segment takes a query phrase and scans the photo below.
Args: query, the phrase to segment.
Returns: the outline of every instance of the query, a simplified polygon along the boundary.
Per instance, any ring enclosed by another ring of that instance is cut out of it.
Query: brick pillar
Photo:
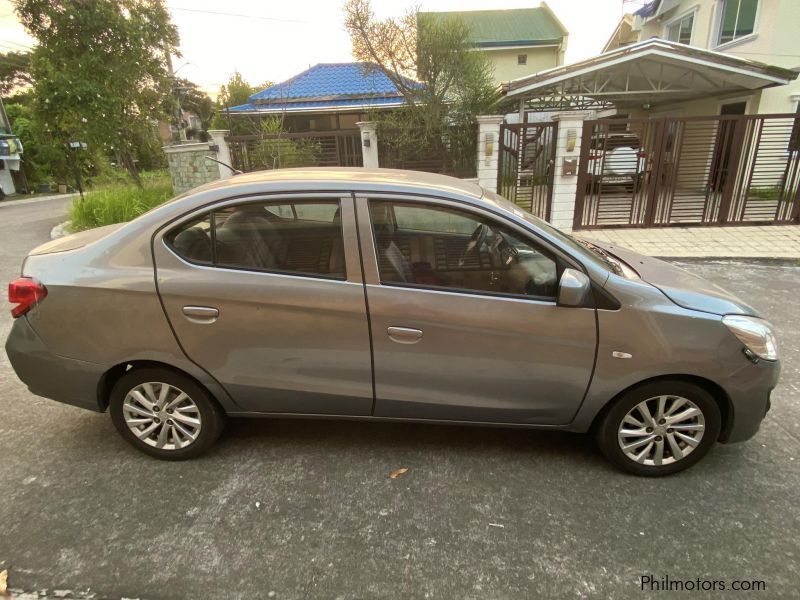
[[[572,230],[574,217],[577,188],[579,161],[584,120],[594,114],[589,111],[556,112],[553,118],[558,124],[552,203],[550,222],[556,227],[567,232]],[[573,174],[564,175],[565,163],[574,160],[576,167]]]
[[[232,165],[232,160],[229,146],[225,138],[231,132],[228,130],[210,130],[206,133],[210,136],[212,144],[217,145],[216,159],[228,165]],[[221,180],[233,176],[233,171],[228,167],[218,164],[218,168]]]
[[[376,128],[376,123],[371,121],[356,123],[359,127],[362,147],[363,165],[366,168],[379,168],[378,144],[378,140]]]
[[[162,147],[166,155],[173,184],[174,193],[178,194],[208,182],[220,179],[220,172],[217,164],[204,157],[209,156],[216,158],[215,153],[209,149],[209,143],[187,143]]]
[[[477,173],[479,185],[492,191],[496,191],[497,187],[500,126],[505,118],[501,115],[486,115],[477,117],[479,127],[477,153]]]

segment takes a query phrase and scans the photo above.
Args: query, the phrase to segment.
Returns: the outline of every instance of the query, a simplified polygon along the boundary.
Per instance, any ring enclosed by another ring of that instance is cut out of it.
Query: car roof
[[[283,184],[294,190],[306,185],[311,189],[334,191],[358,191],[362,190],[379,191],[396,191],[432,193],[467,196],[478,201],[483,195],[482,188],[471,181],[443,175],[425,172],[393,169],[352,167],[309,167],[268,170],[252,172],[212,182],[191,190],[189,195],[197,192],[224,189],[232,191],[236,188],[251,188],[263,183],[269,188],[280,188]]]

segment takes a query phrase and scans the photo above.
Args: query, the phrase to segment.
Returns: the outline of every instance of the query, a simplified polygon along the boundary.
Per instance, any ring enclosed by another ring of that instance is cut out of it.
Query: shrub
[[[133,219],[154,207],[161,204],[173,196],[172,184],[168,176],[164,176],[163,172],[142,174],[143,189],[131,184],[114,184],[98,187],[87,193],[84,200],[74,199],[71,211],[71,230],[75,232],[116,223],[125,222]]]

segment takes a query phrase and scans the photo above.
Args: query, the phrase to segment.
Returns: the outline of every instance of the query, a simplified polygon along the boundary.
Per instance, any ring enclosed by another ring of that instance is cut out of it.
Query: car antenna
[[[239,175],[243,174],[243,171],[239,170],[224,162],[210,156],[205,156],[205,158],[228,168],[232,171],[233,175]]]

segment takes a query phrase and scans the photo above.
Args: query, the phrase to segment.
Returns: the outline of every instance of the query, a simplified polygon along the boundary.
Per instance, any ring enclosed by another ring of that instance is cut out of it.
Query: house
[[[616,50],[635,42],[658,38],[752,61],[756,61],[796,71],[800,70],[800,55],[797,50],[797,35],[800,22],[800,2],[796,0],[652,0],[634,13],[624,17],[604,48],[604,52]],[[747,114],[788,113],[797,111],[800,98],[800,82],[796,79],[788,84],[728,97],[702,100],[673,108],[676,115],[685,116],[696,114]]]
[[[467,11],[455,12],[436,12],[420,13],[440,18],[455,17],[463,20],[470,29],[472,42],[477,50],[482,52],[487,56],[494,68],[494,79],[497,84],[545,70],[563,64],[568,38],[568,31],[544,1],[537,8]]]
[[[389,110],[403,106],[405,102],[404,97],[384,72],[376,64],[351,62],[353,63],[320,63],[285,81],[273,85],[250,96],[248,104],[231,107],[225,112],[233,118],[260,116],[280,116],[283,120],[283,130],[294,133],[307,132],[358,131],[357,122],[367,120],[367,113],[376,110]]]
[[[18,137],[12,133],[11,127],[2,102],[0,100],[0,199],[7,195],[12,195],[16,193],[15,176],[21,176],[21,156],[23,152],[23,147]],[[22,176],[24,185],[24,173]]]

